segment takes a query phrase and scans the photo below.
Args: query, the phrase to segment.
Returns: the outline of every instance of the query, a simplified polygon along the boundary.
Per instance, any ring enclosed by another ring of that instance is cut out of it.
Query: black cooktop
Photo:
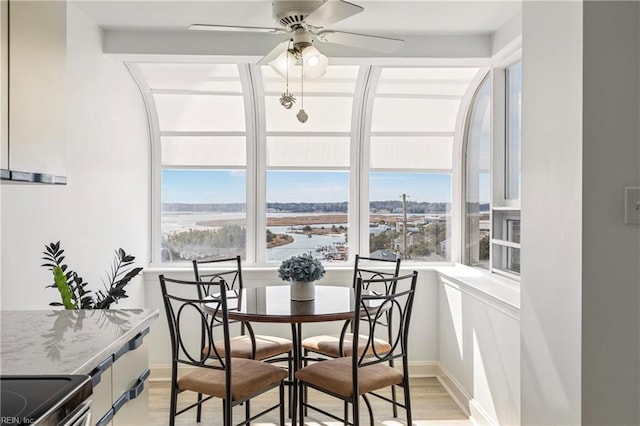
[[[55,425],[70,413],[92,393],[92,386],[89,376],[79,375],[43,376],[12,376],[2,375],[0,379],[0,415],[3,425],[17,425],[30,424]]]

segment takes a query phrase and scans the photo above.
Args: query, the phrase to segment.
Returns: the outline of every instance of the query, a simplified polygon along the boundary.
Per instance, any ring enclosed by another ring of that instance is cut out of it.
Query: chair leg
[[[360,414],[359,413],[359,397],[354,395],[352,398],[352,420],[354,425],[359,425]],[[349,424],[345,421],[345,425]]]
[[[410,426],[412,425],[412,414],[410,394],[409,385],[409,381],[408,377],[405,377],[403,385],[404,400],[405,404],[406,413],[407,421],[407,425]]]
[[[250,400],[248,400],[244,402],[245,406],[245,420],[247,420],[251,417],[250,412]],[[250,422],[249,422],[245,424],[248,426],[250,425]]]
[[[177,408],[177,398],[178,392],[175,386],[172,386],[171,394],[170,407],[170,417],[169,424],[170,426],[174,426],[175,424],[175,420]]]
[[[293,412],[293,382],[294,384],[293,375],[293,355],[292,351],[288,351],[288,357],[287,361],[288,365],[288,375],[289,373],[288,379],[289,383],[288,390],[288,399],[289,403],[288,407],[288,411],[289,419],[296,415],[294,410]]]
[[[280,406],[279,408],[280,426],[284,426],[285,425],[285,421],[284,400],[284,382],[281,382],[279,388],[279,394]],[[290,393],[290,388],[289,390],[289,395]]]
[[[373,426],[374,426],[374,417],[372,408],[369,400],[365,394],[363,394],[362,397],[365,402],[366,405],[368,410],[370,421],[370,425]]]
[[[308,357],[309,351],[306,349],[304,349],[303,362],[303,367],[307,367],[308,365]],[[304,387],[304,393],[301,397],[302,401],[308,401],[308,387]],[[304,411],[304,415],[307,416],[308,414],[308,409],[305,405]]]
[[[391,396],[392,402],[393,400],[392,407],[393,417],[396,418],[398,417],[397,400],[396,390],[396,386],[392,384],[391,389]],[[394,362],[392,358],[390,361],[389,359],[389,366],[393,368],[394,368]]]
[[[197,394],[197,399],[198,405],[196,409],[196,420],[199,424],[201,421],[202,403],[203,395],[200,393]]]

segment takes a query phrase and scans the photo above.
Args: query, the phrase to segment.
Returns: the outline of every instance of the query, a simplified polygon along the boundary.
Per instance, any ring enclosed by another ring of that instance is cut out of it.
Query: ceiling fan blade
[[[364,11],[363,7],[341,0],[327,0],[307,16],[304,21],[308,24],[315,27],[325,27],[354,15]]]
[[[290,40],[287,40],[277,45],[268,53],[260,59],[257,63],[259,65],[267,65],[285,51],[288,47]]]
[[[320,41],[356,47],[369,50],[380,51],[386,53],[391,53],[401,47],[405,40],[395,38],[376,36],[356,33],[337,31],[325,30],[315,34]]]
[[[259,27],[241,26],[218,25],[212,24],[193,24],[188,27],[189,30],[200,30],[217,31],[240,32],[248,32],[271,33],[283,33],[287,31],[281,28]]]

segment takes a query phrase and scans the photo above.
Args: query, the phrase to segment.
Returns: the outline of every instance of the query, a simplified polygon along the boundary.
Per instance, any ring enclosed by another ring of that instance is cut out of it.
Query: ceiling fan
[[[257,64],[269,64],[283,52],[289,50],[297,56],[301,55],[306,48],[311,46],[315,41],[332,43],[387,53],[391,53],[400,47],[404,43],[401,39],[341,31],[336,31],[326,28],[333,24],[364,11],[363,7],[341,0],[274,0],[272,4],[273,18],[280,26],[276,27],[260,27],[207,24],[193,24],[188,29],[195,30],[253,32],[259,32],[277,34],[289,34],[288,38],[263,57]]]

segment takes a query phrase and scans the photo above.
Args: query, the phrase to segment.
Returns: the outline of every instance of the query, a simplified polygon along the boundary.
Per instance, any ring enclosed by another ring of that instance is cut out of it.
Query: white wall
[[[519,292],[515,283],[490,277],[485,273],[458,265],[458,268],[444,268],[439,278],[439,338],[438,342],[440,367],[443,373],[440,378],[449,391],[477,424],[520,425],[520,329]],[[492,295],[482,291],[484,286]],[[510,300],[500,296],[511,295]]]
[[[71,2],[68,6],[68,44],[67,49],[68,79],[66,165],[68,182],[66,186],[4,184],[0,186],[2,241],[2,270],[0,275],[1,309],[48,309],[48,303],[59,299],[58,291],[44,287],[52,282],[50,273],[41,267],[41,253],[48,242],[61,240],[66,252],[66,262],[97,290],[102,288],[102,280],[111,264],[114,250],[120,247],[136,256],[142,266],[148,259],[148,232],[149,153],[146,119],[141,97],[133,81],[121,63],[115,62],[102,54],[102,35],[100,30]],[[144,306],[142,279],[130,284],[128,292],[130,298],[118,306]],[[33,116],[33,125],[37,127],[38,117]]]
[[[525,2],[523,13],[523,149],[522,250],[525,254],[522,264],[522,424],[564,424],[623,425],[640,424],[640,269],[640,226],[624,225],[623,202],[624,186],[640,186],[640,134],[638,122],[640,110],[639,6],[637,2]]]
[[[624,186],[640,187],[640,45],[639,20],[640,6],[638,2],[584,2],[584,67],[582,221],[582,425],[640,425],[640,269],[640,225],[624,225]]]
[[[580,425],[581,395],[580,382],[581,368],[582,232],[582,47],[582,2],[548,2],[524,1],[523,12],[522,178],[521,299],[521,355],[522,425]]]

